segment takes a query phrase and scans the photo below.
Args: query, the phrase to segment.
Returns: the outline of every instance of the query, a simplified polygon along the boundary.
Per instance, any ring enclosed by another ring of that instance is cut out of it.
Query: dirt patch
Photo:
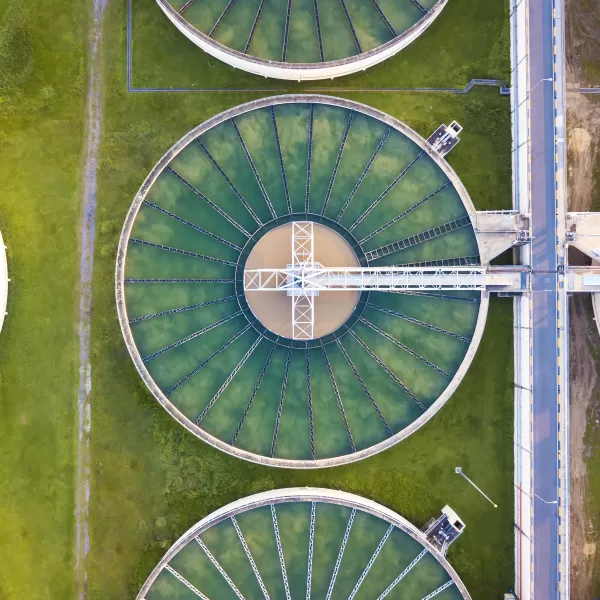
[[[595,348],[598,343],[598,334],[593,320],[590,297],[586,295],[574,295],[570,300],[570,368],[570,496],[571,500],[570,523],[571,573],[571,596],[578,599],[592,598],[594,579],[594,561],[589,559],[595,554],[594,528],[586,509],[589,482],[586,462],[590,449],[586,446],[585,436],[588,423],[588,417],[592,412],[597,393],[598,380],[595,359]]]
[[[75,515],[75,592],[77,600],[85,600],[87,596],[88,575],[85,562],[90,548],[90,539],[88,522],[91,490],[90,481],[91,470],[90,447],[91,423],[91,320],[93,263],[95,244],[97,186],[97,176],[102,120],[102,62],[101,58],[103,25],[103,20],[108,0],[93,0],[93,20],[89,32],[90,55],[88,61],[87,108],[87,140],[85,154],[85,166],[83,179],[82,220],[80,231],[80,277],[78,329],[79,345],[79,384],[77,398],[78,428]]]
[[[567,111],[568,133],[568,210],[573,211],[585,211],[591,209],[594,192],[594,168],[597,161],[600,142],[600,104],[589,99],[583,95],[576,93],[568,94]]]
[[[590,148],[591,142],[591,135],[586,129],[582,128],[575,128],[570,131],[569,136],[569,144],[575,154],[579,154],[588,152]]]

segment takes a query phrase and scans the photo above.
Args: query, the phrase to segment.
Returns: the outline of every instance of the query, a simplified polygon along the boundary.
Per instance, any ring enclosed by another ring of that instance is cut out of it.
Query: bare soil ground
[[[600,342],[592,311],[590,296],[577,295],[570,299],[570,358],[571,362],[570,385],[570,402],[571,536],[570,540],[571,570],[571,596],[575,599],[591,599],[599,579],[594,518],[592,484],[588,464],[600,448],[589,442],[595,438],[589,431],[596,428],[599,392],[596,357]],[[573,211],[599,210],[594,199],[599,195],[597,190],[600,137],[600,103],[597,98],[570,91],[567,98],[568,148],[568,210]],[[567,0],[566,43],[567,65],[567,89],[600,85],[600,24],[600,0]],[[584,257],[570,253],[570,260],[580,264]]]
[[[600,140],[600,102],[595,98],[591,98],[579,93],[570,93],[567,100],[568,146],[568,210],[573,211],[585,211],[592,210],[593,200],[596,194],[595,187],[597,179],[595,172],[598,163]]]

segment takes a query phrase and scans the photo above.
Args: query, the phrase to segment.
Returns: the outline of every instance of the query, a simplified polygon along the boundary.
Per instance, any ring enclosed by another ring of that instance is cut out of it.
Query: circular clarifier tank
[[[176,27],[194,43],[211,55],[233,66],[262,76],[294,80],[313,80],[337,77],[366,69],[394,55],[420,36],[442,11],[447,0],[185,0],[157,0],[159,6]]]
[[[316,488],[295,488],[256,494],[228,505],[200,521],[176,542],[153,571],[138,595],[138,600],[157,600],[199,598],[225,600],[302,598],[366,600],[420,600],[431,598],[438,600],[470,600],[468,591],[450,564],[416,527],[386,507],[352,494]]]
[[[471,220],[474,209],[466,191],[448,164],[405,124],[367,106],[331,97],[310,95],[267,98],[231,109],[194,128],[160,160],[140,189],[126,219],[119,247],[116,277],[118,314],[128,348],[140,375],[159,402],[192,433],[220,449],[249,460],[278,466],[308,468],[334,465],[357,460],[389,447],[417,430],[444,405],[465,375],[482,335],[488,304],[487,295],[477,291],[406,290],[394,292],[321,291],[314,299],[314,331],[310,339],[292,339],[292,297],[281,291],[245,291],[244,273],[254,269],[281,269],[292,263],[292,227],[308,224],[314,229],[314,262],[329,267],[479,265],[479,245]]]

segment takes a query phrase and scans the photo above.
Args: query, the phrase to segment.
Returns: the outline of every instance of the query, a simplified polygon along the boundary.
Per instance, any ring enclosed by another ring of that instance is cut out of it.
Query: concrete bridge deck
[[[583,292],[596,293],[600,292],[600,266],[586,266],[582,267],[569,267],[566,278],[569,292]]]

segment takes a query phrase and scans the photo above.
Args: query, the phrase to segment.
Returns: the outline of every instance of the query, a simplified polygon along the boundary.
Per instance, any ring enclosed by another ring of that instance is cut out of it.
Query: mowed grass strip
[[[10,279],[8,309],[0,342],[0,599],[69,599],[73,593],[73,575],[75,448],[75,416],[78,362],[76,330],[78,286],[78,236],[82,155],[84,132],[84,57],[87,11],[75,0],[58,0],[54,2],[9,0],[0,6],[0,225],[8,251]]]
[[[344,78],[303,84],[259,77],[231,67],[208,55],[182,35],[162,12],[154,0],[131,0],[133,17],[133,72],[132,83],[134,87],[189,88],[264,88],[294,91],[311,88],[364,88],[463,87],[473,78],[508,79],[510,70],[509,41],[509,4],[504,0],[451,0],[431,26],[415,41],[397,55],[370,69]]]
[[[455,395],[430,423],[403,443],[366,461],[337,469],[303,472],[260,467],[220,453],[190,435],[161,408],[146,389],[131,362],[120,333],[114,303],[114,260],[123,220],[142,181],[161,155],[189,129],[220,111],[257,97],[253,94],[125,94],[124,36],[125,5],[112,3],[108,10],[107,44],[108,90],[100,176],[98,231],[94,288],[93,397],[92,452],[94,464],[91,519],[90,596],[93,600],[132,598],[158,560],[183,531],[207,514],[233,500],[263,490],[296,485],[314,485],[348,490],[384,503],[420,526],[449,502],[467,523],[467,531],[449,555],[476,600],[499,598],[513,580],[512,393],[512,301],[494,298],[483,342],[470,371]],[[461,142],[448,158],[464,181],[478,209],[510,207],[510,132],[509,102],[494,90],[478,90],[465,97],[435,94],[423,95],[352,94],[347,97],[366,102],[403,120],[424,135],[455,118],[465,127]],[[458,464],[500,505],[496,511],[453,471]]]

